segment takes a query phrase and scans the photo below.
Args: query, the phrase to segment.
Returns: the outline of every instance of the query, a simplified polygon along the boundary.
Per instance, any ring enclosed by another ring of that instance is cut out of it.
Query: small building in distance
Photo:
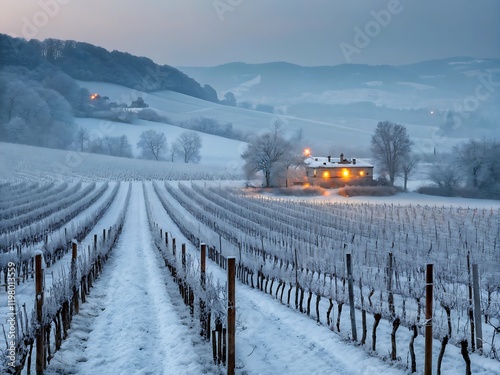
[[[331,156],[323,157],[308,156],[304,161],[305,167],[305,182],[310,184],[327,188],[333,188],[348,185],[369,185],[373,184],[373,176],[374,166],[367,162],[356,158],[346,159],[342,152],[339,158],[332,158]]]

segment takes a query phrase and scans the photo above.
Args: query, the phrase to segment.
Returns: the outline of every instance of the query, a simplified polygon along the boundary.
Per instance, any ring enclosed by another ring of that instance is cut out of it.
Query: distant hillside
[[[231,63],[213,67],[181,67],[180,69],[200,82],[212,85],[221,95],[229,92],[233,93],[238,105],[244,108],[251,108],[258,104],[272,106],[280,113],[327,122],[341,122],[352,123],[354,118],[371,120],[375,122],[386,119],[398,122],[436,126],[441,127],[445,125],[448,112],[452,110],[455,121],[448,134],[456,137],[477,136],[477,130],[499,134],[500,104],[500,90],[496,89],[500,80],[500,59],[479,59],[471,57],[453,57],[445,59],[426,61],[413,64],[396,66],[380,65],[344,64],[333,66],[306,67],[283,62],[276,62],[260,64]]]
[[[430,89],[427,93],[434,97],[451,93],[455,90],[464,91],[475,88],[477,81],[473,78],[480,72],[492,72],[498,76],[500,72],[500,59],[478,59],[470,57],[454,57],[446,59],[426,61],[414,64],[397,66],[356,64],[343,64],[331,66],[306,67],[283,62],[276,62],[260,64],[249,64],[236,62],[212,67],[178,67],[184,72],[200,82],[212,85],[219,92],[233,91],[243,99],[248,99],[269,96],[280,98],[301,95],[305,93],[314,94],[332,90],[340,90],[364,88],[376,88],[388,91],[405,93]]]
[[[117,51],[110,52],[103,48],[82,42],[47,39],[43,41],[14,38],[4,34],[0,34],[0,67],[10,65],[35,69],[39,67],[55,66],[75,79],[86,81],[97,81],[113,83],[143,91],[149,91],[170,90],[213,102],[219,102],[216,91],[208,85],[202,86],[192,78],[177,69],[167,65],[158,65],[148,58],[134,56],[130,54]]]

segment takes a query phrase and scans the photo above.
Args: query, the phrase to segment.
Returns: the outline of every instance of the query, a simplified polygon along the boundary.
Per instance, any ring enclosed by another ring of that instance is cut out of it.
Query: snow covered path
[[[325,327],[319,325],[309,317],[288,308],[269,296],[238,282],[236,288],[237,321],[236,342],[236,362],[238,374],[285,374],[289,375],[316,374],[361,375],[381,374],[400,375],[405,372],[365,353],[363,349],[344,343],[340,337],[334,334]],[[175,237],[178,243],[186,243],[187,251],[197,259],[200,253],[184,237],[163,209],[155,209],[154,214],[155,220]],[[207,259],[207,271],[224,286],[227,279],[226,273],[213,262]],[[146,187],[152,207],[162,207],[160,202],[149,182]]]
[[[83,304],[80,315],[75,316],[68,340],[63,343],[62,350],[56,354],[49,370],[55,373],[62,370],[66,373],[93,374],[200,374],[204,372],[202,361],[194,350],[189,336],[193,334],[187,326],[183,325],[167,292],[166,281],[173,285],[160,256],[153,247],[147,219],[141,183],[133,183],[131,198],[122,234],[101,277],[94,286],[87,304]],[[67,369],[70,364],[73,368]]]

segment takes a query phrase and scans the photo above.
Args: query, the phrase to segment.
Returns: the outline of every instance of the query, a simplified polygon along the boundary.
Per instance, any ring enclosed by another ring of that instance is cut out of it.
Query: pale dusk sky
[[[309,66],[334,65],[345,63],[390,64],[402,64],[454,56],[493,57],[500,58],[500,1],[496,0],[357,0],[166,0],[0,0],[0,33],[35,39],[55,38],[81,41],[150,58],[159,63],[177,66],[210,66],[237,61],[252,63],[283,61]]]

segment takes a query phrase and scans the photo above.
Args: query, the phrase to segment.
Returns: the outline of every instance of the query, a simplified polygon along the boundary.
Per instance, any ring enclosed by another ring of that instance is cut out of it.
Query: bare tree
[[[403,159],[401,163],[401,168],[404,180],[404,189],[406,192],[407,188],[407,184],[410,176],[414,173],[419,161],[418,157],[416,155],[412,154],[413,155],[408,155],[408,157]]]
[[[90,134],[89,130],[83,127],[79,127],[76,134],[76,140],[81,152],[83,152],[86,148],[86,146],[90,140]]]
[[[126,135],[122,135],[122,136],[118,138],[117,145],[117,154],[116,156],[122,157],[126,157],[130,158],[133,156],[132,153],[132,147]]]
[[[176,158],[180,155],[181,155],[181,150],[180,145],[176,142],[174,142],[168,150],[168,152],[169,158],[171,162],[174,162]]]
[[[166,138],[164,133],[157,132],[151,129],[141,133],[139,142],[137,143],[138,147],[142,149],[142,153],[143,157],[151,159],[159,160],[162,156],[166,149]]]
[[[197,162],[201,159],[200,152],[202,146],[202,142],[201,138],[199,134],[193,131],[188,131],[180,134],[176,142],[179,152],[182,156],[185,163],[193,162]]]
[[[396,176],[401,173],[403,160],[409,155],[413,143],[409,138],[405,126],[388,121],[378,122],[377,127],[371,141],[371,149],[373,156],[381,168],[387,172],[389,176],[390,185],[393,186]]]
[[[460,177],[459,173],[452,163],[434,163],[431,170],[429,175],[429,179],[433,182],[439,187],[445,190],[448,195],[452,194],[454,189],[459,185],[460,181]]]
[[[489,168],[488,164],[490,156],[494,154],[493,150],[495,149],[495,143],[484,140],[480,141],[472,139],[455,147],[454,152],[457,157],[458,164],[464,169],[467,184],[473,188],[481,187],[485,175],[486,175],[485,171]]]
[[[260,171],[263,173],[266,187],[270,187],[272,175],[290,157],[292,146],[289,141],[284,138],[281,133],[281,127],[276,124],[273,130],[256,137],[251,141],[241,156],[245,161],[245,169],[248,176]]]

